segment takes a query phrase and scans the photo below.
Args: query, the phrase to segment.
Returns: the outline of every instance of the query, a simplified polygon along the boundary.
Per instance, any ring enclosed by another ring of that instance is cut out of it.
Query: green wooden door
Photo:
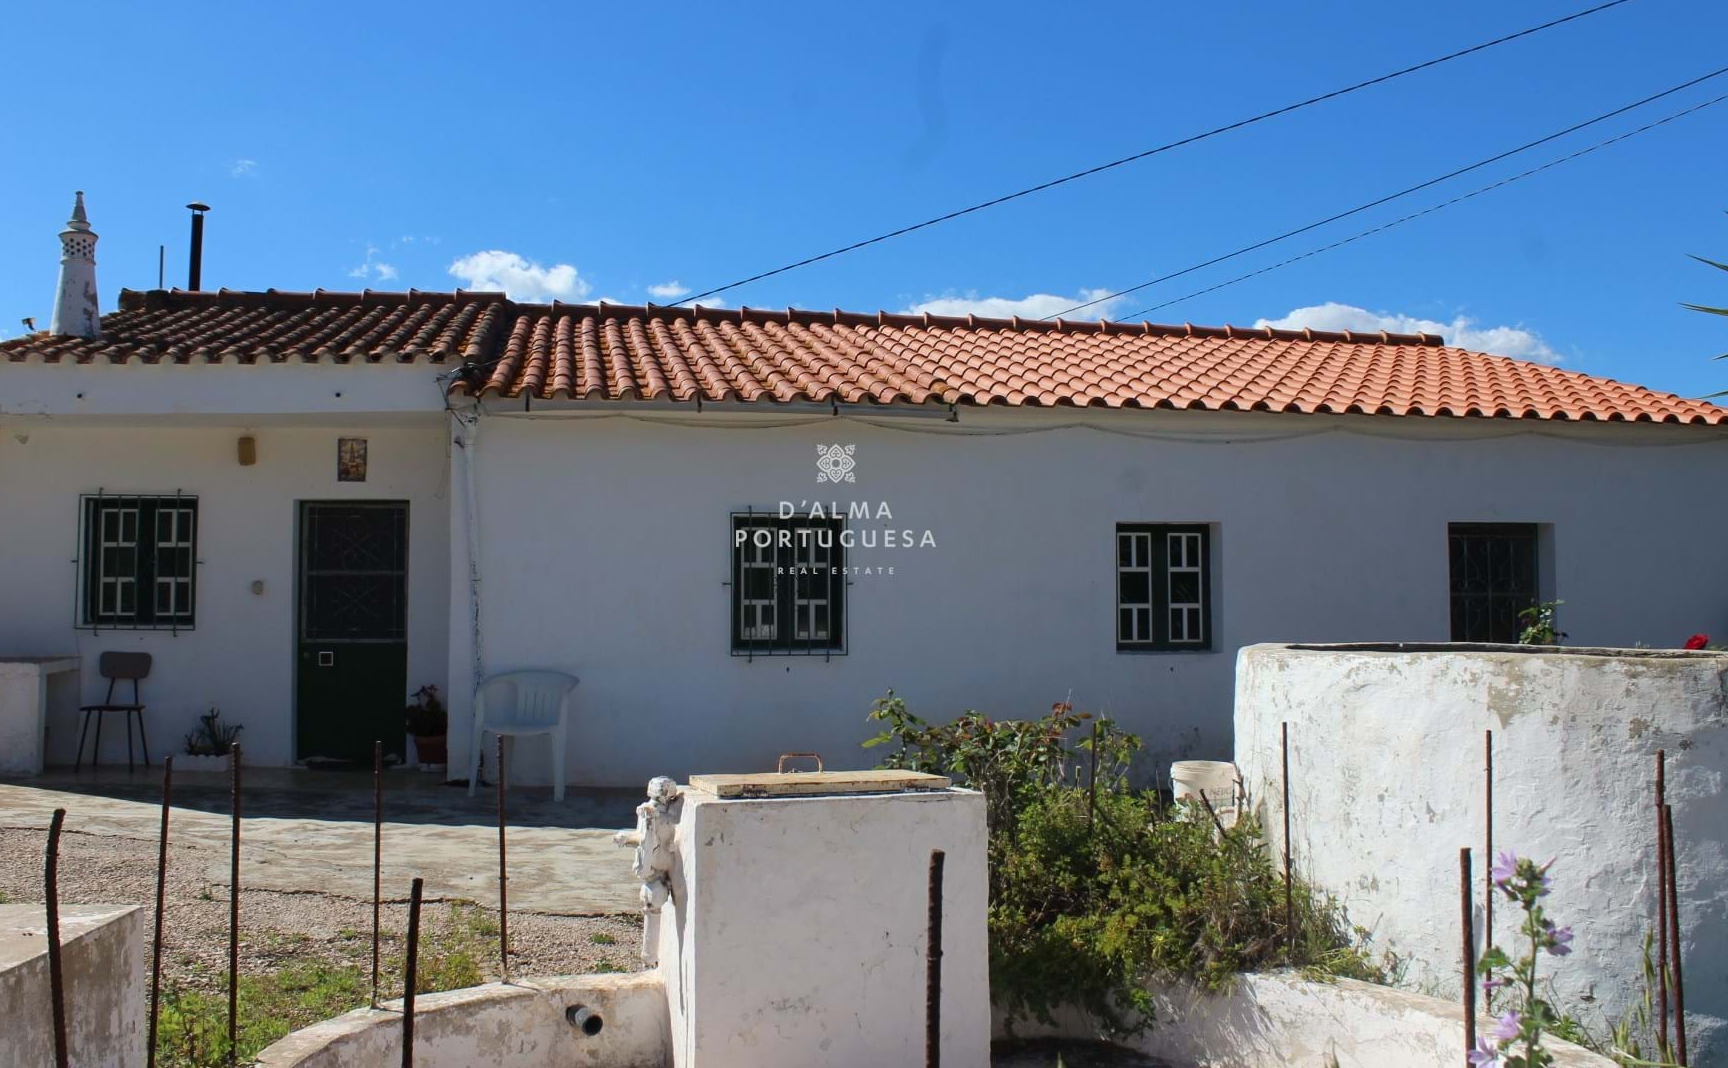
[[[296,746],[295,759],[304,762],[371,762],[374,741],[383,740],[386,755],[402,759],[405,747],[403,711],[407,703],[406,646],[407,502],[358,502],[302,502],[300,513]]]

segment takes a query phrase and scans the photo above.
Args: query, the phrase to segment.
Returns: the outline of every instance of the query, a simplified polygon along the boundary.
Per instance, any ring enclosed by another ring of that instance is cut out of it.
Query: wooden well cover
[[[950,786],[950,778],[923,772],[889,770],[863,771],[837,771],[691,775],[688,786],[692,790],[721,798],[778,797],[809,795],[842,795],[942,790]]]

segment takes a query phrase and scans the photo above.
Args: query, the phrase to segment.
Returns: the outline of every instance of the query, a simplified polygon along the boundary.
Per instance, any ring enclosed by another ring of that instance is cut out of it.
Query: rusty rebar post
[[[239,744],[232,744],[229,749],[231,780],[231,806],[232,810],[231,833],[228,1005],[227,1036],[228,1040],[228,1064],[237,1065],[238,1047],[238,991],[241,827],[242,812],[241,797],[241,764],[242,752]]]
[[[1684,1000],[1684,986],[1682,962],[1681,933],[1677,900],[1677,844],[1674,832],[1672,806],[1665,804],[1663,810],[1666,865],[1666,895],[1668,911],[1668,930],[1671,943],[1669,956],[1673,973],[1674,1021],[1675,1049],[1678,1064],[1684,1068],[1689,1065]]]
[[[1096,793],[1099,758],[1098,750],[1099,742],[1099,725],[1095,719],[1091,726],[1090,768],[1088,783],[1088,823],[1089,829],[1095,821],[1096,815]]]
[[[65,995],[59,919],[57,870],[60,838],[67,810],[56,808],[52,814],[45,855],[44,881],[53,1035],[56,1068],[69,1068],[67,1036]]]
[[[1283,869],[1286,925],[1285,934],[1287,955],[1293,959],[1295,951],[1295,933],[1293,897],[1289,754],[1288,721],[1281,722],[1283,850]]]
[[[171,785],[173,758],[170,754],[163,760],[163,794],[161,812],[151,973],[150,1002],[148,1017],[146,1060],[147,1068],[154,1068],[159,1020],[161,963],[164,924],[165,890],[171,803]]]
[[[928,875],[928,930],[926,990],[926,1068],[940,1068],[941,1008],[943,942],[943,908],[945,852],[935,849],[930,856]]]
[[[1218,815],[1205,794],[1205,789],[1201,788],[1197,793],[1198,798],[1214,825],[1220,841],[1225,837],[1226,831]]]
[[[371,951],[371,1008],[377,1008],[380,979],[381,898],[382,795],[383,743],[377,740],[374,749],[374,849]]]
[[[1655,806],[1657,847],[1657,909],[1658,1047],[1665,1059],[1671,1047],[1669,1024],[1667,862],[1667,839],[1663,814],[1666,805],[1665,792],[1665,750],[1658,749],[1656,756]]]
[[[1483,943],[1485,947],[1493,944],[1494,886],[1492,872],[1494,857],[1494,842],[1493,838],[1494,816],[1493,789],[1494,785],[1493,764],[1493,731],[1489,728],[1485,733],[1485,851]]]
[[[1472,905],[1474,890],[1470,849],[1466,846],[1459,851],[1462,967],[1463,987],[1464,1039],[1466,1062],[1476,1046],[1476,988]]]
[[[510,978],[509,951],[507,917],[507,849],[505,791],[505,737],[501,733],[497,737],[497,806],[499,853],[499,926],[501,977],[507,983]]]
[[[412,881],[411,887],[404,983],[402,1049],[402,1068],[412,1068],[413,1060],[416,987],[417,983],[417,959],[423,886],[423,878],[416,877]]]

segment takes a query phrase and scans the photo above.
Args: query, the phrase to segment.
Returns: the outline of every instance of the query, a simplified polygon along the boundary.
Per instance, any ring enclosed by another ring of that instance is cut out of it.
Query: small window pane
[[[746,566],[744,577],[745,585],[744,596],[750,600],[760,600],[773,597],[774,575],[772,569],[758,565]]]
[[[1119,646],[1137,649],[1210,649],[1211,628],[1208,616],[1208,531],[1200,525],[1122,524],[1117,527],[1117,637]]]
[[[844,549],[838,535],[844,523],[837,519],[734,514],[732,521],[734,547],[732,569],[733,651],[737,656],[818,655],[843,652],[843,600],[847,583],[840,571],[844,566]]]
[[[1537,602],[1537,524],[1459,523],[1449,525],[1449,548],[1451,637],[1453,641],[1515,643],[1522,628],[1517,613]]]
[[[82,506],[79,593],[80,626],[166,629],[192,626],[194,570],[197,565],[195,538],[196,498],[181,496],[119,496],[105,494],[84,496]]]

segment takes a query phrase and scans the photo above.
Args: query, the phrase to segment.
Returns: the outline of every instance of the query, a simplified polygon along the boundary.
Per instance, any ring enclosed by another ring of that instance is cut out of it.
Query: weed
[[[887,726],[867,747],[894,743],[885,766],[942,773],[984,792],[988,823],[990,992],[1011,1026],[1017,1019],[1050,1022],[1059,1007],[1081,1008],[1106,1032],[1131,1035],[1151,1025],[1150,980],[1188,980],[1206,989],[1224,988],[1241,971],[1281,965],[1300,968],[1313,977],[1383,978],[1331,900],[1298,883],[1295,889],[1295,937],[1286,928],[1283,881],[1251,816],[1226,830],[1194,802],[1169,806],[1154,792],[1129,787],[1128,764],[1142,747],[1138,738],[1060,702],[1042,719],[1013,722],[968,711],[947,725],[931,725],[907,711],[904,701],[891,694],[874,704],[870,718]]]
[[[347,959],[337,962],[305,962],[282,965],[256,975],[243,970],[239,982],[237,1059],[244,1064],[260,1050],[293,1030],[368,1004],[370,993],[369,941],[352,928],[343,928],[340,939],[328,944]],[[164,985],[156,1059],[161,1068],[217,1068],[228,1063],[226,976],[194,972],[190,979]],[[478,985],[485,980],[481,964],[496,947],[485,938],[496,933],[496,921],[473,903],[455,903],[443,910],[429,912],[423,924],[416,987],[423,994]],[[404,962],[403,939],[387,934],[383,997],[399,996]],[[305,944],[307,936],[291,933],[262,939],[266,946]]]

